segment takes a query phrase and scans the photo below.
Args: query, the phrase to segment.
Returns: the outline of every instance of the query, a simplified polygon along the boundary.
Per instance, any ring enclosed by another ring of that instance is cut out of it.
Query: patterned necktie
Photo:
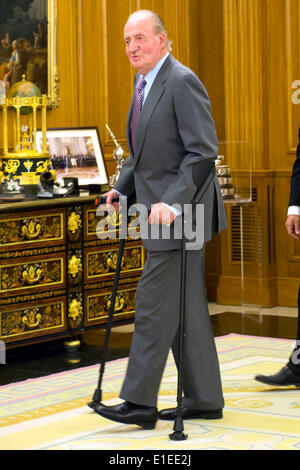
[[[141,76],[136,88],[134,102],[132,117],[131,124],[131,143],[134,150],[135,147],[136,133],[138,122],[140,115],[142,106],[143,96],[143,91],[147,83],[143,77]]]

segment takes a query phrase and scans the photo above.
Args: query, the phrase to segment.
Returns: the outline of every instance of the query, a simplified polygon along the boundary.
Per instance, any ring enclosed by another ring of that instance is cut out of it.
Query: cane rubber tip
[[[182,432],[175,431],[174,433],[170,434],[169,435],[170,440],[177,441],[179,441],[186,440],[188,436],[189,435],[185,434]]]

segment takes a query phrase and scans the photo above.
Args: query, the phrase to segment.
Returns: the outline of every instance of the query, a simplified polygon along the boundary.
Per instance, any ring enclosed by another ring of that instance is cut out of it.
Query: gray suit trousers
[[[127,401],[146,406],[156,407],[158,393],[162,376],[169,352],[171,347],[176,363],[178,355],[178,339],[180,304],[181,250],[170,251],[149,251],[142,275],[139,281],[136,300],[135,329],[133,336],[125,379],[119,397]],[[205,252],[204,248],[198,251],[187,251],[187,276],[183,374],[183,384],[184,394],[183,405],[192,408],[205,410],[223,408],[224,404],[218,360],[207,304],[204,271],[204,260]]]

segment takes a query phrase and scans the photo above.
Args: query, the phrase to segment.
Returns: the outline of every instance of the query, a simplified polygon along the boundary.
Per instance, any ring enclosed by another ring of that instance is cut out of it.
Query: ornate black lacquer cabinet
[[[5,342],[8,348],[59,338],[71,338],[90,328],[106,324],[110,303],[110,298],[116,266],[119,243],[116,235],[114,239],[96,236],[100,225],[106,231],[106,226],[97,215],[93,196],[83,196],[68,198],[19,202],[0,203],[0,340]],[[134,318],[136,287],[143,268],[146,253],[140,240],[127,239],[125,246],[118,291],[115,307],[114,322],[120,322]],[[118,231],[118,219],[111,224]]]

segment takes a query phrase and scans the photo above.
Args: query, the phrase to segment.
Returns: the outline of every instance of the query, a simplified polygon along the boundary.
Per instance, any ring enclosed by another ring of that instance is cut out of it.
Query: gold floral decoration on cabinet
[[[80,215],[75,213],[76,212],[72,212],[68,219],[68,228],[70,232],[74,234],[80,227],[81,229],[81,220]]]
[[[74,278],[82,271],[82,264],[80,258],[75,255],[71,255],[73,256],[69,259],[68,266],[68,270],[70,275]]]
[[[75,298],[73,298],[69,305],[68,316],[71,327],[74,328],[78,327],[80,325],[83,314],[83,309],[81,301]]]
[[[68,211],[68,217],[67,221],[68,227],[68,237],[70,241],[76,241],[80,238],[82,225],[81,208],[73,208]]]

